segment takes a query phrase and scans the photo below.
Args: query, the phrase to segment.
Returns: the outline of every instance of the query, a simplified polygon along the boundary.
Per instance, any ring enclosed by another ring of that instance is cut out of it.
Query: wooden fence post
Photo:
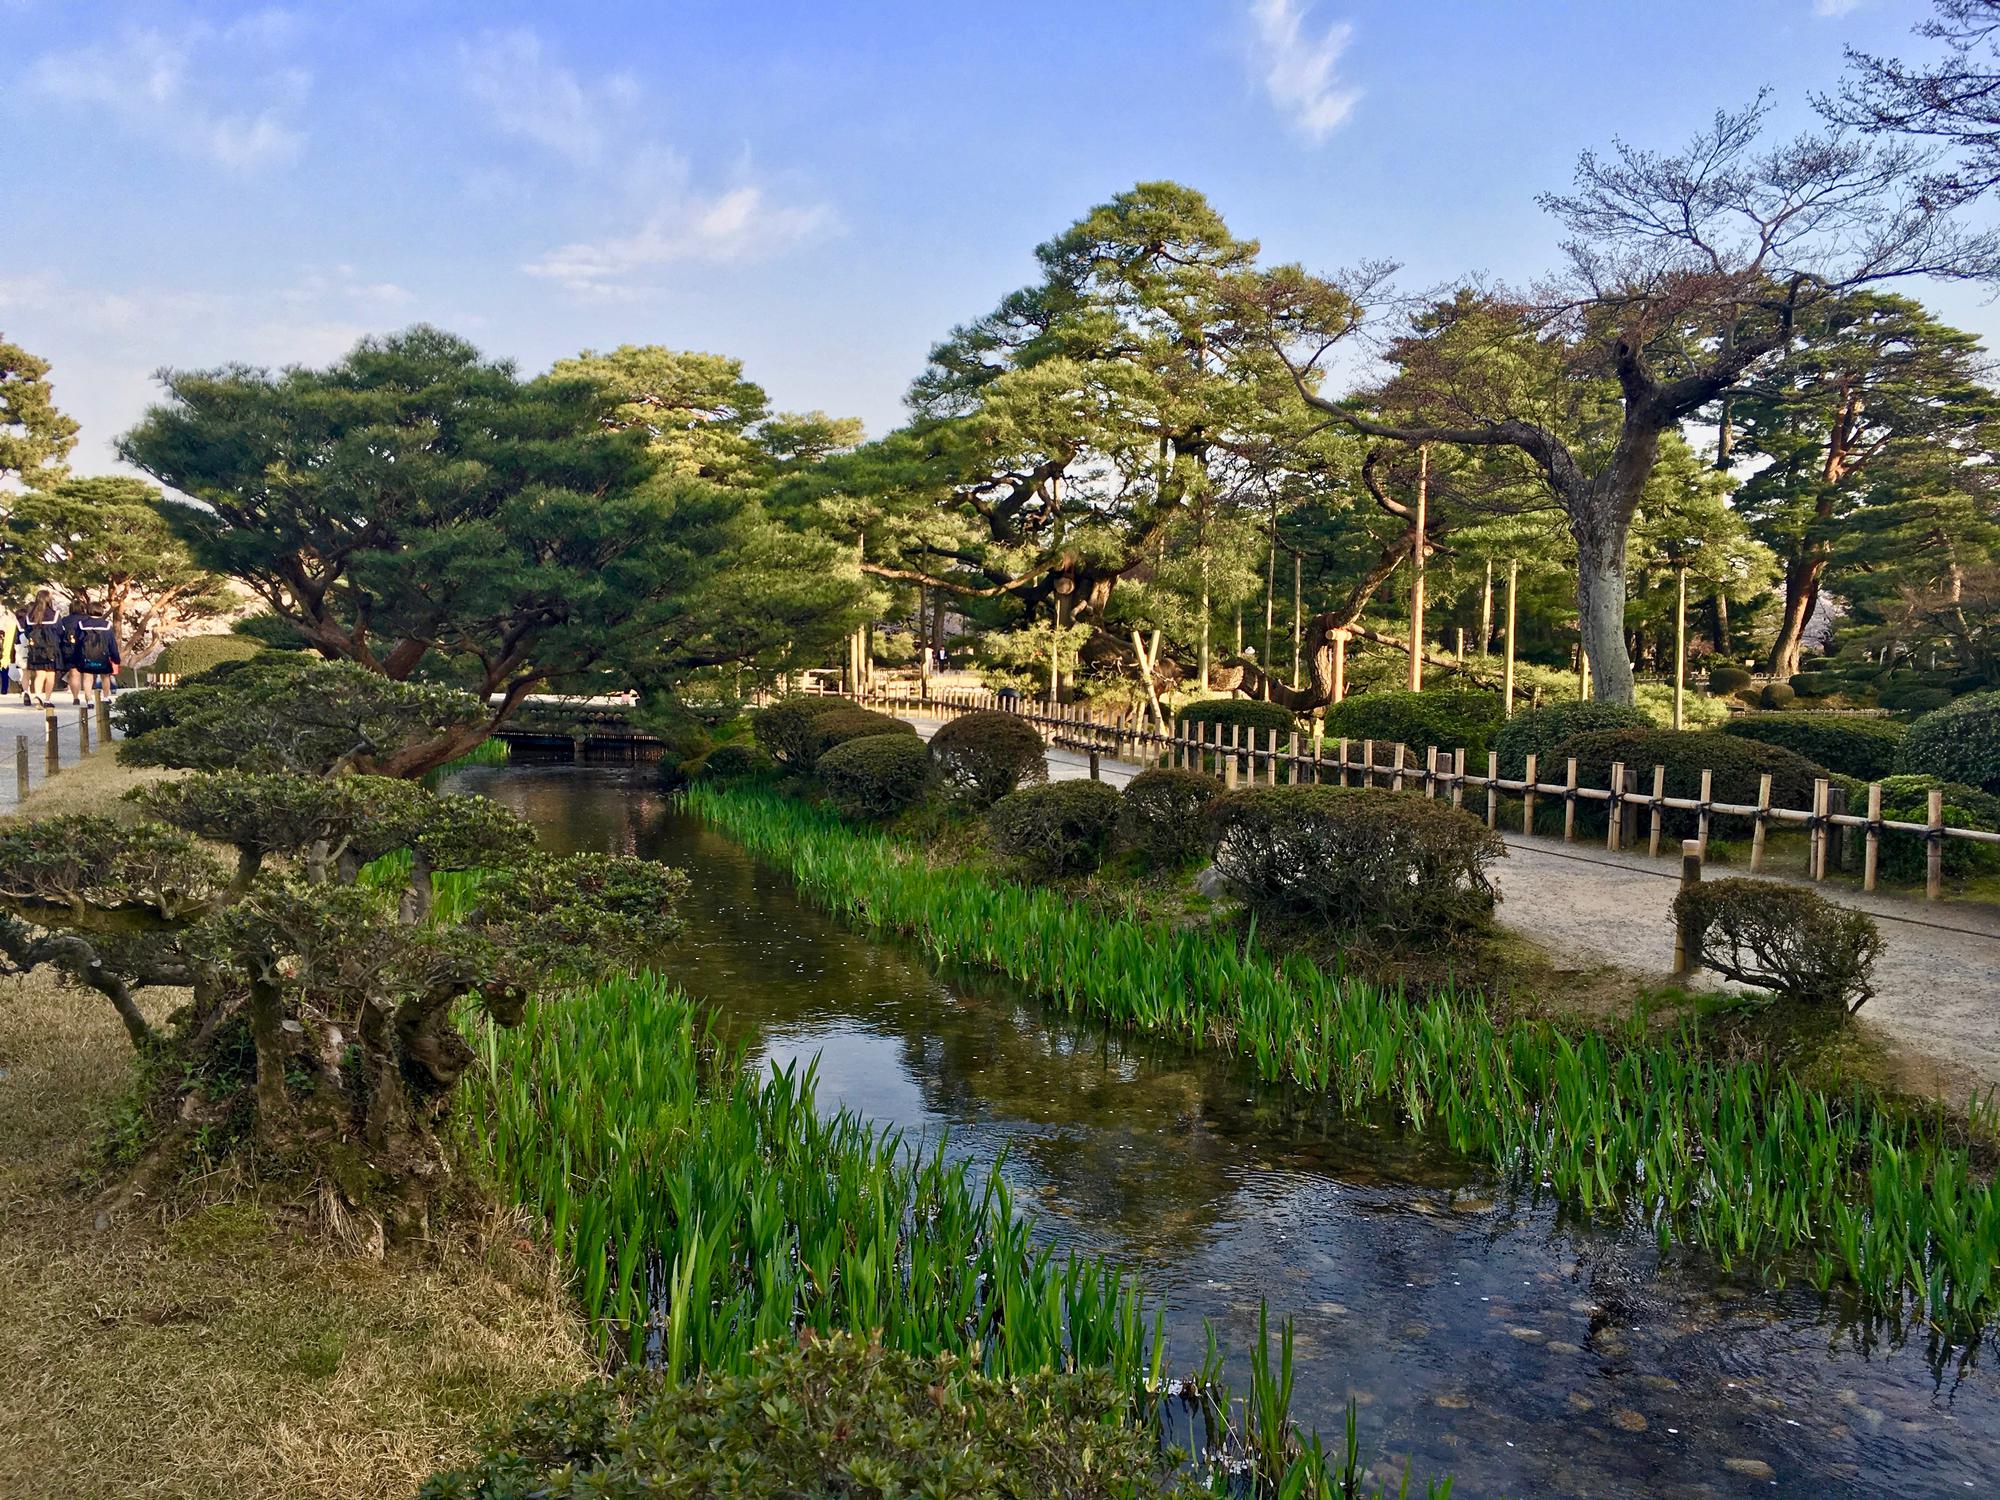
[[[1463,808],[1466,759],[1467,751],[1462,747],[1453,752],[1452,763],[1451,801],[1453,808]]]
[[[1361,785],[1372,788],[1375,784],[1374,759],[1374,739],[1363,739],[1361,752],[1363,769]]]
[[[1865,891],[1873,891],[1876,884],[1879,858],[1882,787],[1879,781],[1869,783],[1867,801],[1867,826],[1865,830],[1863,881]]]
[[[1564,804],[1564,841],[1573,841],[1578,782],[1578,759],[1570,756],[1567,760],[1565,787],[1563,794]]]
[[[1486,772],[1486,824],[1489,829],[1497,829],[1498,795],[1498,766],[1497,751],[1489,751]]]
[[[110,717],[110,704],[107,696],[100,694],[96,703],[96,716],[100,742],[108,745],[112,739],[112,729]]]
[[[1764,863],[1767,833],[1771,803],[1772,774],[1767,772],[1760,776],[1757,809],[1754,818],[1751,855],[1749,868],[1752,873],[1761,872]]]
[[[1439,776],[1439,754],[1438,749],[1435,745],[1426,747],[1425,763],[1421,775],[1422,794],[1428,799],[1434,799],[1437,794],[1437,784]]]
[[[1100,753],[1096,743],[1091,743],[1088,752],[1089,775],[1092,781],[1100,781]]]
[[[1698,821],[1700,852],[1705,860],[1710,833],[1711,822],[1712,782],[1713,778],[1711,769],[1703,769],[1700,780]]]
[[[1405,789],[1407,747],[1400,740],[1394,744],[1392,755],[1392,790],[1401,791]]]
[[[1660,850],[1664,809],[1662,805],[1665,786],[1665,765],[1656,764],[1652,780],[1648,843],[1649,857],[1658,857]]]
[[[47,774],[52,775],[60,770],[59,742],[59,720],[52,710],[45,715],[45,749]]]
[[[1342,737],[1337,741],[1337,784],[1343,787],[1348,785],[1349,739]]]
[[[15,763],[17,786],[17,801],[24,801],[30,793],[30,765],[28,739],[25,734],[16,734]]]
[[[1811,821],[1809,825],[1809,878],[1816,882],[1824,879],[1826,868],[1826,830],[1825,819],[1827,811],[1829,782],[1826,778],[1816,778],[1813,786],[1811,812]]]
[[[1943,851],[1943,795],[1941,790],[1933,789],[1928,794],[1926,842],[1926,899],[1935,900],[1941,896]]]
[[[1608,851],[1617,851],[1621,849],[1623,831],[1625,778],[1625,766],[1623,762],[1613,762],[1610,771],[1608,786],[1606,847]]]
[[[78,714],[79,758],[89,755],[92,747],[91,742],[90,711],[88,705],[79,705]]]
[[[1826,868],[1838,874],[1847,867],[1848,847],[1848,828],[1835,819],[1849,814],[1849,794],[1846,786],[1830,784],[1827,797],[1826,847],[1824,859]]]
[[[1686,977],[1699,965],[1700,935],[1688,919],[1676,919],[1675,931],[1674,974]],[[1701,840],[1683,840],[1682,857],[1681,890],[1686,891],[1701,882],[1704,846]]]
[[[1523,835],[1532,835],[1538,770],[1538,755],[1532,751],[1525,756],[1524,771],[1522,829]]]
[[[1288,741],[1289,783],[1293,785],[1299,785],[1302,779],[1301,746],[1299,733],[1295,730],[1290,733]]]

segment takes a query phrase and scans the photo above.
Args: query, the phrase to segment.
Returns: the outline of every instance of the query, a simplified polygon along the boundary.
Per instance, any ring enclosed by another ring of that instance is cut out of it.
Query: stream
[[[1777,1291],[1678,1250],[1663,1258],[1645,1235],[1567,1214],[1407,1130],[1336,1117],[1309,1095],[1260,1083],[1233,1060],[1076,1023],[986,976],[940,976],[912,949],[862,935],[800,900],[786,878],[672,805],[649,767],[516,764],[460,771],[451,789],[489,794],[535,824],[547,848],[647,855],[685,869],[693,880],[673,977],[715,1006],[768,1063],[817,1062],[819,1102],[934,1141],[982,1171],[999,1159],[1019,1210],[1060,1247],[1101,1254],[1134,1271],[1167,1317],[1173,1370],[1199,1364],[1207,1319],[1227,1350],[1230,1382],[1244,1389],[1260,1299],[1296,1326],[1294,1418],[1336,1439],[1353,1400],[1364,1454],[1378,1480],[1456,1476],[1455,1496],[2000,1496],[2000,1388],[1984,1351],[1863,1318],[1803,1287]]]

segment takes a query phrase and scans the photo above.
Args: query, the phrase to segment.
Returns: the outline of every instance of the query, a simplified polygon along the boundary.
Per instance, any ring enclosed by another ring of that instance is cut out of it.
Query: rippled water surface
[[[1308,1098],[1260,1084],[1232,1063],[1068,1023],[1033,1001],[985,980],[941,979],[914,952],[859,935],[797,899],[787,879],[677,810],[654,790],[650,769],[517,765],[464,771],[454,785],[496,797],[535,823],[550,847],[653,855],[692,875],[688,932],[676,951],[680,983],[717,1003],[771,1062],[817,1060],[820,1099],[914,1134],[947,1132],[951,1150],[983,1166],[1001,1158],[1020,1207],[1059,1244],[1103,1253],[1135,1270],[1166,1311],[1175,1366],[1193,1368],[1212,1320],[1241,1378],[1261,1299],[1296,1321],[1297,1418],[1335,1433],[1351,1398],[1377,1474],[1456,1475],[1458,1495],[2000,1495],[2000,1382],[1977,1353],[1857,1323],[1807,1291],[1774,1292],[1677,1256],[1665,1264],[1641,1235],[1569,1221],[1549,1204],[1509,1193],[1489,1172],[1400,1131],[1331,1118]]]

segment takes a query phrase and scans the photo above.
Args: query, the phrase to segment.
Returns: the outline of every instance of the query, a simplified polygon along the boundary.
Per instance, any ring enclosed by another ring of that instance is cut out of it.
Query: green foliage
[[[126,796],[149,816],[213,842],[229,844],[248,856],[242,880],[255,873],[256,863],[269,854],[298,854],[315,848],[320,861],[338,864],[344,857],[359,865],[406,844],[422,817],[442,802],[414,783],[370,776],[328,777],[227,772],[199,772],[135,789]]]
[[[1892,720],[1854,715],[1807,713],[1753,713],[1733,715],[1722,725],[1722,733],[1780,746],[1836,772],[1865,781],[1877,780],[1889,774],[1904,733],[1904,726]]]
[[[1879,705],[1894,712],[1916,715],[1925,715],[1944,707],[1953,701],[1953,694],[1947,687],[1914,681],[1891,682],[1882,688],[1877,697]]]
[[[752,728],[758,743],[780,764],[795,770],[810,771],[818,749],[816,723],[822,716],[851,710],[855,706],[848,700],[830,695],[800,695],[785,699],[752,715]]]
[[[931,786],[934,768],[928,748],[915,734],[885,733],[849,740],[834,746],[819,757],[815,771],[833,802],[846,816],[864,820],[890,817],[922,801]]]
[[[974,711],[948,720],[930,739],[930,751],[944,785],[957,796],[977,806],[988,806],[1027,784],[1047,781],[1046,751],[1037,728],[1015,715],[999,711]]]
[[[1805,887],[1744,878],[1724,878],[1686,887],[1674,898],[1673,913],[1696,940],[1702,967],[1803,1004],[1838,1008],[1851,1015],[1874,993],[1869,976],[1883,946],[1875,922],[1864,914],[1839,907]]]
[[[1787,684],[1773,682],[1765,685],[1759,693],[1759,706],[1766,710],[1779,710],[1795,701],[1798,695],[1795,689]]]
[[[1337,928],[1362,931],[1414,948],[1444,945],[1478,926],[1490,915],[1497,895],[1490,876],[1490,863],[1505,851],[1498,837],[1470,814],[1416,794],[1330,786],[1244,787],[1221,798],[1214,810],[1216,868],[1257,912],[1273,916],[1313,919]]]
[[[1963,697],[1927,712],[1910,726],[1897,758],[1898,772],[1926,774],[2000,795],[2000,692],[1984,692]]]
[[[223,871],[193,838],[179,831],[94,815],[72,815],[34,820],[9,820],[0,824],[0,899],[67,908],[81,914],[86,908],[148,907],[168,916],[200,908],[225,886]]]
[[[1753,680],[1753,674],[1746,669],[1731,665],[1719,665],[1710,670],[1707,680],[1707,689],[1711,695],[1722,697],[1731,696],[1749,687]]]
[[[1009,1382],[986,1377],[949,1354],[921,1360],[848,1334],[825,1339],[781,1340],[759,1347],[744,1375],[717,1375],[678,1385],[639,1375],[535,1402],[491,1438],[474,1468],[427,1482],[419,1500],[508,1500],[531,1493],[552,1500],[788,1500],[823,1494],[935,1497],[939,1500],[1128,1500],[1209,1494],[1191,1478],[1176,1478],[1154,1432],[1131,1419],[1129,1395],[1101,1374],[1047,1371]]]
[[[1125,785],[1117,833],[1122,843],[1140,853],[1149,863],[1162,868],[1182,867],[1207,852],[1210,836],[1207,813],[1224,788],[1215,777],[1190,769],[1163,767],[1141,772]]]
[[[694,779],[704,779],[722,784],[754,778],[770,773],[776,766],[776,760],[762,748],[741,742],[725,742],[710,750],[695,763],[691,773]]]
[[[1192,726],[1220,725],[1225,727],[1238,726],[1245,731],[1253,729],[1261,734],[1275,732],[1286,736],[1297,729],[1297,720],[1291,711],[1275,703],[1245,698],[1211,698],[1198,700],[1181,706],[1176,712],[1176,723],[1185,734]]]
[[[1675,731],[1649,730],[1599,730],[1562,742],[1542,779],[1548,783],[1555,767],[1571,755],[1577,759],[1579,785],[1607,787],[1614,761],[1639,774],[1639,785],[1649,791],[1651,768],[1665,766],[1665,796],[1690,799],[1700,796],[1702,771],[1712,771],[1711,801],[1754,806],[1763,772],[1772,774],[1772,804],[1801,810],[1812,806],[1816,779],[1841,780],[1827,768],[1777,744],[1711,731]],[[1663,813],[1663,826],[1675,837],[1689,836],[1698,826],[1695,812],[1669,809]]]
[[[249,660],[266,647],[246,634],[229,633],[188,636],[168,643],[152,667],[152,671],[186,678],[225,661]]]
[[[1792,675],[1789,682],[1794,692],[1801,697],[1822,698],[1835,695],[1844,689],[1844,680],[1835,674],[1815,671],[1802,671]]]
[[[1926,775],[1901,774],[1887,777],[1882,783],[1882,815],[1885,820],[1928,824],[1930,791],[1942,792],[1942,815],[1945,826],[2000,831],[2000,796]],[[1928,878],[1928,844],[1924,835],[1891,831],[1883,833],[1880,845],[1880,874],[1888,880],[1914,882]],[[1944,838],[1941,843],[1942,873],[1950,879],[1964,879],[2000,871],[2000,847],[1961,839]]]
[[[712,794],[695,790],[692,809],[792,874],[805,892],[868,927],[912,937],[938,957],[999,971],[1049,997],[1058,1008],[1197,1047],[1240,1053],[1262,1078],[1317,1090],[1348,1115],[1374,1120],[1389,1110],[1441,1142],[1591,1213],[1621,1210],[1656,1228],[1661,1240],[1706,1246],[1725,1267],[1768,1268],[1788,1282],[1847,1283],[1875,1307],[1922,1310],[1950,1326],[1976,1330],[2000,1312],[2000,1187],[1974,1166],[1958,1128],[1926,1111],[1905,1111],[1860,1088],[1827,1095],[1783,1065],[1724,1057],[1685,1034],[1627,1044],[1534,1021],[1498,1024],[1482,1003],[1448,995],[1419,1000],[1326,972],[1295,957],[1278,964],[1254,939],[1077,902],[1065,891],[1015,885],[860,832],[794,800],[758,793]]]
[[[812,722],[809,742],[811,755],[808,768],[816,771],[820,757],[835,747],[855,739],[893,735],[917,738],[915,726],[892,715],[850,705],[833,712],[819,715]]]
[[[355,664],[274,651],[243,662],[222,662],[198,680],[122,700],[112,710],[125,737],[118,754],[129,763],[190,769],[226,769],[320,775],[345,765],[361,771],[418,774],[432,763],[409,755],[483,722],[487,711],[473,696],[447,687],[392,681]]]
[[[1555,703],[1517,713],[1502,726],[1495,737],[1501,775],[1512,779],[1523,776],[1527,754],[1537,754],[1538,776],[1545,781],[1550,776],[1558,747],[1576,735],[1595,730],[1651,728],[1651,719],[1636,707],[1587,700]]]
[[[650,860],[591,853],[533,859],[494,873],[480,884],[475,912],[477,928],[501,945],[487,981],[518,997],[550,993],[564,985],[589,982],[594,976],[652,964],[679,930],[677,908],[689,885],[685,874]]]
[[[29,483],[62,474],[78,433],[78,424],[55,407],[49,376],[50,364],[17,345],[0,338],[0,479],[17,479]]]
[[[1444,752],[1468,751],[1472,764],[1481,767],[1503,721],[1499,695],[1475,688],[1417,690],[1381,690],[1350,696],[1325,711],[1325,733],[1328,737],[1403,743],[1419,753],[1433,746]]]
[[[1121,801],[1118,791],[1106,783],[1089,780],[1072,780],[1025,787],[998,800],[987,814],[997,848],[1039,873],[1057,877],[1088,873],[1096,869],[1106,857],[1120,819]]]

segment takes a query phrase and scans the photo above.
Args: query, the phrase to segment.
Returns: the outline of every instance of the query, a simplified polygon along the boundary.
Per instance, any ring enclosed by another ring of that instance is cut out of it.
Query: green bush
[[[817,752],[817,721],[824,715],[851,710],[855,706],[847,700],[831,695],[801,695],[788,698],[755,713],[751,716],[752,729],[758,743],[780,764],[795,770],[809,771]]]
[[[1244,698],[1215,698],[1190,702],[1176,711],[1176,725],[1187,727],[1208,725],[1239,726],[1245,730],[1254,729],[1260,733],[1273,732],[1285,735],[1297,729],[1297,719],[1291,711],[1276,703]]]
[[[894,735],[918,739],[915,726],[892,715],[855,707],[849,707],[838,711],[820,714],[813,720],[810,742],[812,757],[810,766],[816,773],[821,757],[838,745],[863,738]]]
[[[2000,691],[1969,695],[1929,711],[1910,726],[1898,756],[1897,768],[1900,772],[1929,775],[2000,795]]]
[[[1839,907],[1803,887],[1762,880],[1728,878],[1700,883],[1683,889],[1674,901],[1674,917],[1690,932],[1701,965],[1738,982],[1769,990],[1790,1000],[1854,1012],[1872,995],[1871,970],[1883,947],[1876,924],[1864,914]]]
[[[1708,692],[1714,696],[1723,697],[1731,696],[1750,686],[1753,680],[1752,673],[1741,667],[1729,665],[1719,665],[1710,670],[1707,681]]]
[[[688,768],[690,779],[726,782],[746,780],[767,774],[775,768],[775,761],[767,752],[754,745],[741,742],[727,742],[715,746]]]
[[[1758,696],[1758,703],[1761,708],[1768,710],[1781,709],[1795,701],[1798,695],[1796,690],[1787,684],[1771,683],[1764,686]]]
[[[1018,716],[1000,711],[976,711],[949,720],[931,737],[930,751],[942,781],[957,795],[979,806],[990,805],[1024,785],[1047,781],[1046,751],[1037,728]]]
[[[1521,777],[1529,752],[1538,756],[1538,775],[1546,779],[1557,747],[1572,736],[1596,730],[1651,728],[1651,721],[1643,711],[1629,706],[1585,700],[1556,703],[1518,713],[1504,724],[1494,738],[1502,777]]]
[[[1882,814],[1885,820],[1924,823],[1928,821],[1928,795],[1934,788],[1942,793],[1943,819],[1947,826],[2000,831],[2000,796],[1926,775],[1902,774],[1883,779]],[[1886,831],[1880,845],[1880,873],[1889,880],[1915,882],[1928,878],[1927,841],[1923,835]],[[1946,878],[1963,879],[2000,871],[2000,846],[1949,838],[1942,840],[1942,868]]]
[[[1925,715],[1945,707],[1954,701],[1949,689],[1942,686],[1909,681],[1892,683],[1881,690],[1877,699],[1881,707],[1896,712]]]
[[[150,670],[156,673],[185,677],[225,662],[245,661],[267,648],[257,640],[238,634],[191,635],[171,642],[162,651]]]
[[[1377,691],[1348,697],[1325,712],[1325,734],[1330,737],[1403,743],[1420,752],[1433,746],[1443,751],[1467,750],[1474,765],[1481,766],[1503,721],[1499,695],[1466,687],[1413,692],[1406,690]]]
[[[1801,809],[1810,808],[1817,778],[1839,779],[1829,769],[1780,746],[1712,731],[1610,730],[1582,734],[1560,745],[1547,770],[1554,773],[1569,756],[1577,757],[1579,785],[1605,788],[1612,764],[1618,761],[1639,774],[1639,785],[1649,792],[1651,767],[1665,766],[1665,795],[1677,798],[1699,797],[1702,770],[1713,771],[1711,801],[1748,805],[1756,803],[1761,774],[1772,773],[1772,805]],[[1698,828],[1696,813],[1671,809],[1663,815],[1663,827],[1674,837],[1691,837]]]
[[[1153,864],[1169,868],[1186,864],[1206,851],[1209,834],[1208,811],[1223,789],[1218,779],[1196,770],[1159,767],[1136,775],[1124,788],[1119,824],[1119,838]]]
[[[1877,780],[1891,773],[1898,747],[1905,736],[1905,726],[1893,720],[1853,714],[1795,713],[1758,713],[1734,715],[1722,725],[1722,733],[1780,746],[1839,773],[1865,781]]]
[[[986,1377],[949,1353],[921,1360],[846,1334],[769,1342],[754,1352],[745,1373],[678,1382],[644,1371],[529,1402],[513,1420],[488,1434],[480,1457],[468,1469],[431,1478],[418,1500],[824,1500],[923,1495],[948,1500],[1168,1500],[1191,1500],[1206,1492],[1174,1473],[1155,1433],[1131,1418],[1131,1397],[1104,1373],[1042,1373],[1003,1380]]]
[[[1820,671],[1802,671],[1794,674],[1789,680],[1790,685],[1797,695],[1808,697],[1828,697],[1840,692],[1845,685],[1844,680],[1831,673]]]
[[[1479,925],[1491,912],[1497,895],[1488,868],[1505,848],[1478,817],[1415,793],[1311,785],[1244,788],[1222,797],[1213,808],[1216,868],[1260,915],[1311,918],[1342,929],[1360,929],[1416,948],[1446,942]]]
[[[835,745],[820,756],[815,770],[835,806],[847,817],[859,819],[878,819],[892,816],[923,800],[933,780],[933,764],[927,747],[915,734],[886,733],[849,740]]]
[[[1123,802],[1115,788],[1100,781],[1076,780],[1023,788],[1000,799],[989,811],[989,822],[997,847],[1043,874],[1057,876],[1087,873],[1099,867],[1108,852]]]

